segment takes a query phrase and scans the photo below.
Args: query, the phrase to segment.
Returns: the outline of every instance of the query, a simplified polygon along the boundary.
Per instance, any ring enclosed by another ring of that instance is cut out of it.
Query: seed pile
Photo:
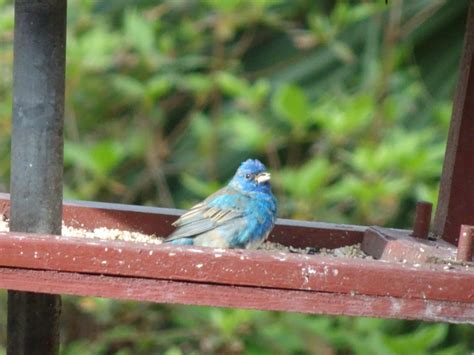
[[[105,240],[117,240],[155,244],[162,244],[163,239],[154,235],[147,235],[142,233],[102,227],[91,230],[88,230],[84,228],[76,228],[64,225],[63,223],[61,232],[63,237],[78,237],[91,239],[94,238]],[[2,215],[0,215],[0,231],[9,231],[9,221]]]
[[[134,242],[154,244],[163,244],[163,238],[159,237],[155,235],[149,235],[137,232],[116,229],[106,228],[104,227],[96,228],[90,231],[83,228],[78,228],[62,225],[62,235],[71,237],[96,238],[106,240],[118,240],[130,242]]]
[[[329,249],[325,248],[317,249],[313,247],[300,248],[290,247],[277,243],[270,242],[266,242],[261,245],[259,249],[273,251],[277,250],[278,251],[301,254],[331,256],[337,257],[358,258],[365,258],[372,259],[372,257],[366,254],[362,251],[360,243],[356,244],[333,249]]]

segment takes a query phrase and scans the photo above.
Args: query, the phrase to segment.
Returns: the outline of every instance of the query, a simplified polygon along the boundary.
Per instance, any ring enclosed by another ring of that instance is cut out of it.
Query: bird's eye
[[[248,181],[249,180],[252,178],[252,174],[246,174],[245,177]]]

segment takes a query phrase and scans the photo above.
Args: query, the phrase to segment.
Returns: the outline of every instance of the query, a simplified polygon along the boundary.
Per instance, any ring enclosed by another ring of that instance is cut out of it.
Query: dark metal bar
[[[438,205],[436,211],[432,230],[436,235],[453,244],[457,243],[461,224],[467,224],[474,225],[474,166],[473,162],[474,150],[473,138],[474,132],[474,77],[474,0],[471,0],[466,29],[464,48],[460,66],[459,79],[454,100],[451,123],[440,185]]]
[[[459,238],[457,253],[457,261],[472,261],[474,242],[474,226],[462,225],[460,233]]]
[[[13,121],[12,142],[11,193],[11,215],[10,227],[12,231],[60,234],[62,215],[63,135],[66,28],[67,0],[15,0]],[[56,354],[59,349],[59,328],[60,296],[26,292],[8,291],[8,354]]]
[[[416,209],[416,213],[414,225],[413,230],[413,234],[414,238],[427,239],[428,237],[430,227],[432,210],[432,204],[429,202],[421,201],[417,202]]]

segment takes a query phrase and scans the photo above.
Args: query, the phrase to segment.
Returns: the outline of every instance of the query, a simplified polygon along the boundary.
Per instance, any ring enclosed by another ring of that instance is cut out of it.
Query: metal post
[[[13,117],[11,183],[11,216],[10,227],[12,231],[60,234],[62,217],[63,138],[64,89],[65,71],[66,16],[67,0],[15,0]],[[57,354],[59,349],[59,332],[60,296],[54,295],[9,291],[8,296],[8,335],[7,348],[8,354]]]

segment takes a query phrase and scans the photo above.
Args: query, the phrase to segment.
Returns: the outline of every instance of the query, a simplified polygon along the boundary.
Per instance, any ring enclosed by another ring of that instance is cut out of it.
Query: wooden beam
[[[358,315],[463,322],[473,322],[472,309],[474,302],[474,273],[471,265],[436,265],[421,262],[417,264],[284,253],[273,251],[224,250],[118,241],[3,232],[0,236],[0,269],[18,268],[3,284],[0,276],[0,286],[36,292],[62,293],[147,301],[277,310],[314,313]],[[99,227],[116,228],[166,236],[172,229],[171,223],[183,211],[167,209],[93,202],[67,202],[64,208],[65,224],[91,229]],[[303,240],[302,244],[311,247],[324,247],[328,245],[347,245],[360,240],[366,227],[338,225],[315,222],[279,220],[272,236],[288,246],[297,238]],[[8,195],[0,194],[0,213],[9,215]],[[407,234],[409,231],[390,230]]]
[[[474,1],[471,0],[467,23],[463,53],[460,66],[459,79],[454,99],[453,110],[439,192],[439,199],[433,226],[433,233],[456,245],[462,224],[474,225]]]
[[[96,228],[102,227],[141,232],[145,234],[154,234],[158,236],[168,236],[174,228],[171,224],[185,211],[176,209],[108,203],[85,201],[64,201],[63,212],[64,223],[68,226],[92,230]],[[276,242],[289,246],[300,248],[310,247],[317,248],[335,248],[362,242],[366,226],[283,219],[277,219],[275,227],[269,237],[269,241]],[[10,196],[6,193],[0,193],[0,213],[8,217],[10,213]]]
[[[325,256],[292,254],[277,252],[185,247],[104,240],[93,240],[89,239],[2,232],[0,236],[0,266],[30,269],[94,274],[227,285],[230,291],[233,286],[241,286],[324,292],[336,294],[361,294],[369,296],[391,296],[399,298],[463,302],[474,302],[474,272],[469,268],[458,266],[446,269],[445,265],[392,263],[374,260],[339,258]],[[290,300],[287,309],[291,309]]]
[[[412,237],[410,232],[379,227],[371,227],[366,231],[361,248],[365,253],[372,256],[376,259],[399,262],[406,262],[414,264],[425,264],[435,259],[440,260],[445,260],[447,264],[450,260],[455,261],[457,252],[456,248],[451,244],[443,240],[435,241],[425,239],[421,239]],[[471,261],[466,259],[465,261]]]
[[[6,288],[27,291],[85,296],[92,296],[141,301],[176,304],[188,304],[206,306],[212,306],[321,314],[411,319],[430,321],[474,324],[474,303],[449,302],[419,299],[408,299],[385,296],[369,296],[363,295],[260,288],[171,281],[142,278],[126,278],[114,276],[82,274],[5,268],[0,267],[0,288]]]

